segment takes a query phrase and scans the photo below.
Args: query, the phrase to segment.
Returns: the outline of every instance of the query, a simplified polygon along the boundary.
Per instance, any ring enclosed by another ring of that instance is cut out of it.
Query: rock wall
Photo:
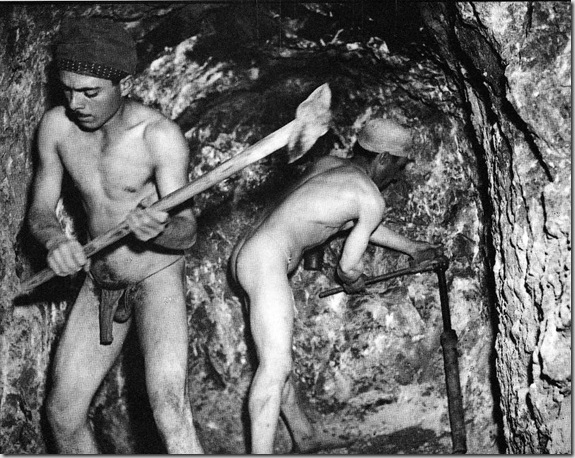
[[[570,453],[570,97],[570,6],[566,3],[490,3],[420,4],[424,23],[418,25],[416,11],[395,7],[394,16],[407,15],[414,23],[403,31],[417,46],[401,48],[402,39],[385,41],[384,19],[357,35],[338,29],[365,23],[354,8],[319,3],[271,13],[268,9],[165,4],[3,6],[0,16],[0,88],[2,123],[0,186],[0,289],[0,450],[4,453],[44,453],[52,450],[42,411],[51,352],[80,279],[74,278],[48,284],[27,298],[13,299],[19,282],[41,266],[44,254],[28,236],[23,222],[34,161],[34,131],[43,111],[51,102],[46,71],[51,38],[65,13],[103,14],[124,22],[138,39],[143,67],[133,95],[177,121],[186,134],[192,155],[190,178],[194,179],[292,119],[296,106],[314,87],[328,81],[336,98],[334,126],[314,151],[345,155],[366,118],[374,114],[394,117],[414,127],[417,140],[416,160],[386,192],[386,224],[407,236],[443,243],[451,262],[447,275],[453,325],[459,337],[460,365],[469,453]],[[377,285],[360,299],[339,295],[320,300],[316,293],[330,286],[342,241],[338,238],[325,248],[321,273],[298,269],[292,279],[298,312],[294,348],[299,386],[312,418],[336,433],[358,435],[361,441],[339,453],[448,453],[451,446],[439,333],[441,320],[436,278],[429,273]],[[235,242],[273,198],[302,172],[304,166],[287,167],[280,153],[252,166],[193,200],[200,224],[199,240],[187,257],[187,294],[189,307],[191,400],[200,436],[208,453],[246,453],[246,397],[255,362],[240,296],[227,277],[227,260]],[[163,453],[147,404],[137,340],[130,338],[123,355],[97,394],[91,415],[104,453]],[[405,257],[374,246],[366,255],[366,273],[375,275],[405,266]],[[287,452],[292,444],[282,424],[276,451]],[[59,210],[67,230],[74,231],[64,203]]]
[[[207,36],[201,33],[164,52],[138,78],[134,96],[178,121],[186,133],[193,156],[192,180],[291,119],[297,104],[314,88],[327,81],[335,95],[333,128],[317,149],[329,149],[334,154],[346,156],[360,127],[371,116],[390,116],[413,127],[417,138],[417,155],[404,176],[384,193],[389,207],[385,221],[392,228],[410,237],[444,243],[452,263],[448,273],[454,327],[460,337],[460,366],[470,452],[498,451],[497,413],[492,386],[494,376],[493,355],[492,305],[485,290],[482,212],[473,146],[465,134],[464,114],[454,85],[431,60],[421,57],[416,61],[389,51],[384,41],[373,36],[352,44],[336,37],[328,45],[309,41],[301,48],[302,29],[289,30],[293,41],[277,51],[278,43],[258,47],[259,59],[249,60],[223,40],[210,51],[227,59],[200,60]],[[347,298],[343,293],[323,300],[316,297],[320,290],[333,286],[333,274],[341,249],[342,238],[325,247],[322,272],[299,270],[291,277],[298,311],[294,346],[297,380],[312,418],[337,434],[358,436],[360,440],[346,451],[353,453],[447,453],[451,446],[442,358],[439,336],[442,330],[437,281],[434,275],[410,277],[372,288],[364,298]],[[194,359],[189,382],[201,392],[193,400],[205,443],[212,450],[244,452],[246,446],[240,430],[246,427],[244,403],[253,371],[253,354],[240,297],[226,277],[227,260],[236,241],[253,223],[265,206],[301,172],[301,167],[287,167],[280,154],[255,165],[194,199],[200,223],[199,239],[188,259],[193,353],[205,357]],[[366,274],[374,275],[406,266],[406,258],[374,246],[366,257]],[[280,429],[277,452],[287,452],[291,445],[285,429]]]
[[[427,22],[439,43],[445,60],[459,84],[468,108],[468,121],[473,127],[480,167],[485,177],[484,185],[492,210],[489,226],[494,252],[492,269],[497,299],[498,332],[496,341],[497,369],[504,423],[505,442],[509,453],[571,453],[571,293],[570,289],[571,229],[571,117],[571,4],[564,2],[473,3],[427,8]]]
[[[42,408],[50,353],[56,330],[61,322],[65,305],[53,287],[31,297],[14,300],[20,279],[29,276],[42,255],[38,247],[28,235],[23,223],[33,166],[32,152],[34,144],[35,130],[46,105],[46,65],[49,60],[47,44],[53,31],[53,21],[57,17],[49,7],[41,12],[37,9],[22,7],[17,11],[3,5],[4,14],[0,16],[0,100],[1,126],[0,159],[2,166],[0,170],[0,426],[0,452],[5,453],[39,453],[45,448],[45,433],[42,417]],[[55,300],[46,302],[51,296]]]

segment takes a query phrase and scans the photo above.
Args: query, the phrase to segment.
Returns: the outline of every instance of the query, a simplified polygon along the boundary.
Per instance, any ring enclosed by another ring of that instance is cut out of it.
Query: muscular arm
[[[373,233],[370,238],[370,242],[388,248],[407,254],[414,259],[417,263],[428,259],[432,259],[443,254],[443,248],[441,244],[430,244],[426,242],[410,239],[393,231],[382,224],[380,224]]]
[[[363,271],[361,260],[370,240],[371,235],[381,221],[383,213],[384,205],[383,199],[374,197],[370,195],[363,195],[356,198],[362,200],[357,203],[360,210],[358,219],[348,236],[344,245],[342,254],[337,271],[338,275],[343,282],[348,283],[353,283],[360,277]]]
[[[56,214],[56,207],[60,197],[63,174],[63,167],[57,153],[54,135],[54,116],[46,114],[41,121],[38,131],[38,147],[39,161],[33,184],[33,194],[31,206],[28,215],[28,222],[31,232],[47,249],[51,240],[66,238]]]
[[[38,151],[39,155],[38,168],[34,179],[32,201],[27,220],[32,234],[38,241],[48,249],[47,263],[57,275],[68,275],[87,265],[88,261],[79,242],[67,238],[57,217],[56,208],[60,196],[64,169],[57,152],[56,139],[61,129],[62,121],[56,111],[45,113],[38,130]]]
[[[187,143],[177,125],[164,119],[149,127],[146,133],[146,144],[150,148],[154,163],[154,176],[158,193],[160,198],[184,186],[188,183],[187,177],[189,158]],[[137,219],[141,221],[150,218],[150,227],[156,223],[165,224],[160,233],[155,236],[154,230],[148,231],[145,224],[139,227],[134,226],[133,233],[142,240],[148,240],[155,245],[171,249],[185,249],[191,247],[195,241],[197,226],[190,204],[186,203],[172,212],[169,218],[166,212],[138,209],[131,213],[128,218],[129,222]],[[151,233],[153,237],[149,237]]]
[[[379,225],[370,237],[370,242],[380,246],[388,248],[413,256],[417,249],[423,242],[418,242],[410,239],[395,232],[381,224]]]

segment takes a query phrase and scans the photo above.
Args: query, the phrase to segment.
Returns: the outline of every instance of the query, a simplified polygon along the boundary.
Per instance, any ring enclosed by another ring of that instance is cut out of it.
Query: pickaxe
[[[452,329],[447,286],[445,273],[449,266],[449,261],[447,257],[441,256],[431,260],[425,261],[415,266],[402,269],[366,279],[364,284],[368,285],[407,275],[432,271],[437,272],[443,325],[443,331],[440,337],[443,353],[449,415],[452,439],[453,454],[463,454],[467,452],[466,435],[458,362],[458,355],[457,346],[458,340],[456,332]],[[322,298],[344,291],[343,287],[339,287],[323,291],[318,296]]]
[[[190,183],[156,201],[150,208],[167,211],[172,209],[213,186],[253,163],[286,146],[288,154],[288,163],[292,163],[303,156],[314,144],[316,140],[327,132],[331,118],[331,92],[329,87],[326,83],[316,89],[297,107],[295,119],[267,136],[237,155]],[[86,257],[90,257],[131,233],[128,224],[124,221],[107,232],[93,239],[83,247]],[[46,268],[25,281],[21,284],[19,295],[26,294],[38,286],[53,278],[55,274],[50,268]],[[103,330],[101,325],[101,338],[102,332],[111,337],[111,321],[110,328]],[[105,311],[107,317],[110,311]],[[105,319],[106,323],[111,320]]]

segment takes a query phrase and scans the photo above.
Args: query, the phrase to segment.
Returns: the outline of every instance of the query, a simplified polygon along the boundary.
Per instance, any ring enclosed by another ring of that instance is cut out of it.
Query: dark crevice
[[[529,146],[531,151],[537,160],[544,172],[549,182],[553,182],[554,178],[553,173],[544,159],[542,153],[535,140],[536,135],[530,128],[523,118],[519,115],[512,104],[505,97],[502,104],[503,113],[504,113],[512,124],[523,134],[523,138]]]
[[[464,35],[468,40],[461,42],[454,32],[451,36],[456,56],[470,74],[467,80],[476,91],[484,102],[488,116],[488,122],[492,124],[498,121],[499,117],[495,110],[497,109],[522,133],[532,152],[542,168],[548,180],[552,182],[554,179],[549,167],[543,158],[542,154],[533,137],[534,133],[530,129],[528,125],[521,117],[507,98],[506,90],[507,86],[504,71],[505,66],[500,55],[479,31],[463,23],[459,30],[468,30]],[[473,41],[478,46],[473,57],[462,46],[469,46],[469,41]],[[455,24],[460,21],[458,14],[453,10]],[[490,87],[494,93],[493,97],[487,87]],[[476,63],[480,62],[481,67]]]

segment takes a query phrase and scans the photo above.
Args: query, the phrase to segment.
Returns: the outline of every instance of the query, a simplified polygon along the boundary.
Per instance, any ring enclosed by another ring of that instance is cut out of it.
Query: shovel
[[[196,180],[165,196],[149,207],[163,211],[168,211],[226,179],[251,164],[286,146],[288,147],[288,163],[292,163],[303,156],[313,145],[317,139],[327,132],[331,118],[331,92],[329,86],[325,83],[313,91],[306,100],[297,107],[295,119],[209,172],[203,175]],[[128,225],[125,220],[114,228],[92,240],[84,246],[85,257],[90,257],[131,233]],[[54,277],[56,275],[50,268],[46,268],[22,283],[20,287],[19,295],[25,294]]]

